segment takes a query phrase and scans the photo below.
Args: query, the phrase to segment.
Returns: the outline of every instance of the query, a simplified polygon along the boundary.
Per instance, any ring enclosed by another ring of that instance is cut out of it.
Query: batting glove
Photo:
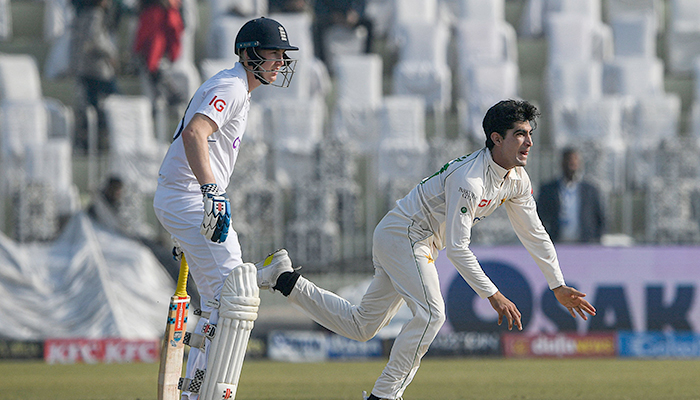
[[[230,204],[229,199],[226,193],[218,188],[216,184],[201,185],[201,190],[203,194],[204,210],[204,216],[200,231],[203,236],[212,241],[218,243],[223,242],[227,239],[230,223]]]

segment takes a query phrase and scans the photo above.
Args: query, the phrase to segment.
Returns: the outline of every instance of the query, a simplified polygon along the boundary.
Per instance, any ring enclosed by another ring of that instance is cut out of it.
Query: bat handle
[[[177,284],[176,288],[175,295],[179,297],[186,297],[187,295],[186,287],[187,287],[188,270],[189,268],[183,253],[180,262],[180,267]]]

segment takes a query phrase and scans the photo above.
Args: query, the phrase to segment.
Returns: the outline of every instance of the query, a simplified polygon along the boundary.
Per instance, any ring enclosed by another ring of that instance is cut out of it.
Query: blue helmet
[[[248,21],[240,30],[236,36],[235,45],[237,54],[241,49],[248,48],[272,49],[295,50],[299,50],[298,48],[289,44],[288,36],[284,27],[278,22],[269,18],[262,17]]]
[[[248,60],[244,64],[244,68],[253,73],[256,78],[262,83],[266,85],[271,83],[262,77],[261,73],[266,72],[270,72],[262,68],[263,63],[272,60],[264,59],[260,56],[258,50],[280,50],[295,51],[299,48],[290,44],[286,30],[280,23],[270,18],[261,17],[249,21],[240,29],[236,37],[235,44],[235,53],[241,58],[245,50]],[[289,58],[285,53],[283,56],[285,63],[277,72],[282,75],[284,79],[274,86],[288,87],[294,73],[297,60]]]

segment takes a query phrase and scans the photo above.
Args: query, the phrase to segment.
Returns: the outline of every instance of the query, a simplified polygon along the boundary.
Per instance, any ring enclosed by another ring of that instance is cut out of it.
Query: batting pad
[[[234,399],[250,334],[258,315],[258,307],[260,302],[256,276],[258,271],[252,263],[246,263],[234,268],[224,283],[220,300],[219,315],[215,337],[212,341],[209,353],[206,372],[199,399],[204,400]]]

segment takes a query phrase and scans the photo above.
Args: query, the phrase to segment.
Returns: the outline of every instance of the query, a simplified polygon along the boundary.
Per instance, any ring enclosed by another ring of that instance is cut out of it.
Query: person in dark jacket
[[[537,203],[538,213],[545,228],[554,242],[591,243],[599,242],[605,228],[605,215],[598,189],[592,184],[584,180],[582,175],[580,154],[576,149],[568,148],[563,151],[562,158],[562,177],[553,181],[544,184],[541,188]]]
[[[119,92],[117,85],[118,50],[110,31],[109,12],[111,5],[111,0],[77,0],[73,2],[76,11],[76,15],[72,25],[70,49],[71,70],[75,77],[78,88],[78,96],[76,103],[77,128],[75,138],[76,148],[87,149],[87,107],[93,107],[97,113],[98,131],[98,148],[107,149],[107,131],[103,107],[103,101],[108,96]]]

